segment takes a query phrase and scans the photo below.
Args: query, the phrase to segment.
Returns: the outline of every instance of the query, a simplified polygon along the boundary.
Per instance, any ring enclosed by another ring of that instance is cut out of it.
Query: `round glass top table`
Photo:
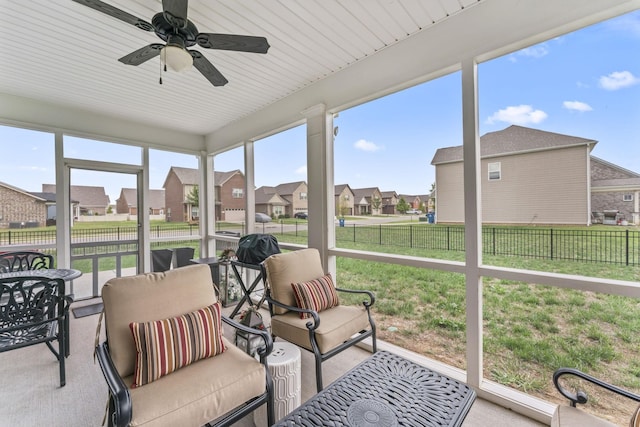
[[[54,269],[47,269],[27,270],[7,272],[0,272],[0,279],[20,277],[45,277],[51,279],[62,279],[66,281],[76,279],[82,275],[81,271],[74,269],[67,269],[58,268]]]

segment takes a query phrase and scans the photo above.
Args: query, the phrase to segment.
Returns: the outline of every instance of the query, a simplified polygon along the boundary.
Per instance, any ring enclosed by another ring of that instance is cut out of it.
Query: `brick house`
[[[29,226],[33,227],[44,226],[48,218],[48,208],[53,204],[44,196],[31,193],[3,182],[0,182],[0,228],[21,228]],[[53,205],[55,219],[55,199]]]
[[[354,199],[354,215],[378,215],[382,213],[382,195],[380,191],[377,187],[353,189]]]
[[[198,169],[171,166],[164,183],[166,216],[168,222],[185,222],[198,220],[198,207],[191,204],[188,200],[188,196],[199,184],[200,175]],[[216,221],[244,221],[245,205],[245,180],[243,174],[239,169],[227,172],[214,171],[215,211]]]
[[[132,188],[122,188],[119,197],[116,201],[116,213],[121,214],[137,215],[138,211],[137,206],[137,190]],[[165,211],[165,190],[159,190],[149,190],[150,215],[163,215]]]
[[[564,224],[587,225],[592,223],[595,212],[616,212],[629,221],[638,221],[638,196],[640,189],[640,175],[590,155],[598,141],[512,125],[503,130],[485,134],[480,138],[482,193],[482,215],[484,223],[525,224]],[[431,164],[436,167],[437,217],[439,222],[464,223],[462,146],[437,149]]]
[[[640,174],[628,170],[591,155],[590,161],[591,175],[591,201],[592,221],[596,223],[605,222],[605,213],[607,213],[607,223],[625,220],[636,225],[640,225]]]
[[[338,217],[342,216],[353,215],[354,213],[354,194],[352,190],[348,184],[342,184],[340,185],[335,185],[334,189],[335,205],[336,212],[335,213]]]
[[[96,186],[92,186],[70,185],[70,198],[78,203],[74,205],[73,213],[74,218],[83,215],[106,215],[110,202],[110,198],[106,193],[104,187]],[[56,184],[42,184],[42,192],[56,194]]]

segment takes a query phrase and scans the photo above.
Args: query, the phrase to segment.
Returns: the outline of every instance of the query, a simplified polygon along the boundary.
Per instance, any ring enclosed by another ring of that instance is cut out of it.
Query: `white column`
[[[333,273],[335,278],[335,257],[328,257],[328,249],[335,247],[334,202],[333,130],[333,115],[327,112],[325,104],[318,104],[301,112],[306,117],[307,135],[307,166],[308,188],[308,208],[309,212],[308,229],[308,246],[317,248],[320,252],[325,271]]]
[[[244,145],[245,183],[245,221],[246,227],[245,234],[251,234],[255,232],[255,171],[254,164],[255,160],[254,147],[254,141],[246,141]]]
[[[482,236],[482,219],[480,155],[480,140],[478,134],[477,77],[477,65],[473,59],[467,59],[462,63],[463,125],[464,188],[465,221],[466,303],[467,311],[466,315],[467,333],[467,381],[471,386],[478,387],[482,380],[483,357],[482,350],[482,279],[479,273],[479,267],[482,261],[482,252],[481,248]]]

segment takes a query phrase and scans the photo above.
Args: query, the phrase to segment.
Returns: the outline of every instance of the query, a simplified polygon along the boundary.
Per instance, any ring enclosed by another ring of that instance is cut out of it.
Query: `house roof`
[[[149,202],[150,208],[155,209],[161,209],[165,207],[165,189],[149,189]],[[137,207],[137,190],[130,188],[122,188],[120,197],[124,199],[129,206],[133,207]]]
[[[630,178],[640,177],[640,174],[627,169],[615,164],[609,162],[598,157],[591,155],[590,158],[592,162],[596,162],[601,164],[609,168],[614,168],[617,172]]]
[[[381,197],[384,199],[395,197],[398,197],[398,195],[396,191],[381,191]]]
[[[284,183],[280,184],[275,187],[276,192],[281,195],[290,195],[292,194],[303,185],[306,185],[306,182],[302,181],[298,181],[296,182]]]
[[[70,198],[77,201],[80,206],[89,207],[107,207],[110,202],[110,198],[106,193],[104,187],[98,186],[90,186],[70,185]],[[43,193],[56,193],[56,184],[42,184]]]
[[[290,203],[283,198],[276,192],[274,187],[264,186],[256,189],[255,192],[255,204],[265,204],[285,206]]]
[[[171,175],[172,171],[183,185],[199,185],[200,174],[197,168],[190,168],[171,166],[164,183],[162,187],[166,187],[167,178]],[[235,170],[225,172],[219,171],[214,171],[214,178],[215,186],[220,186],[222,185],[236,174],[242,174],[241,170]]]
[[[347,184],[341,184],[339,185],[335,185],[334,188],[334,195],[337,196],[339,196],[347,187],[353,194],[353,191],[349,185]]]
[[[564,148],[581,145],[588,145],[595,146],[597,141],[589,139],[524,127],[516,125],[512,125],[502,130],[488,133],[480,137],[480,144],[481,158],[510,155],[518,153]],[[458,146],[437,149],[431,163],[433,165],[463,161],[463,146]]]
[[[13,191],[18,192],[23,194],[40,200],[40,201],[44,201],[48,200],[46,198],[42,196],[42,193],[29,192],[20,188],[14,186],[0,181],[0,185]]]

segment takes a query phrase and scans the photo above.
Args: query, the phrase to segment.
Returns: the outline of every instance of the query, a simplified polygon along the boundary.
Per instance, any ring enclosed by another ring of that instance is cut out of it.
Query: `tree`
[[[199,206],[199,189],[197,185],[192,188],[191,192],[187,195],[187,202],[192,205],[195,206]]]
[[[373,196],[372,199],[371,203],[375,213],[380,213],[380,209],[382,204],[382,199],[376,196]]]
[[[409,204],[403,199],[405,198],[400,198],[400,199],[396,206],[397,211],[401,213],[402,214],[406,214],[406,213],[410,208]]]
[[[341,196],[338,208],[340,217],[344,218],[344,217],[348,212],[348,204],[347,200],[348,200],[347,196]]]

